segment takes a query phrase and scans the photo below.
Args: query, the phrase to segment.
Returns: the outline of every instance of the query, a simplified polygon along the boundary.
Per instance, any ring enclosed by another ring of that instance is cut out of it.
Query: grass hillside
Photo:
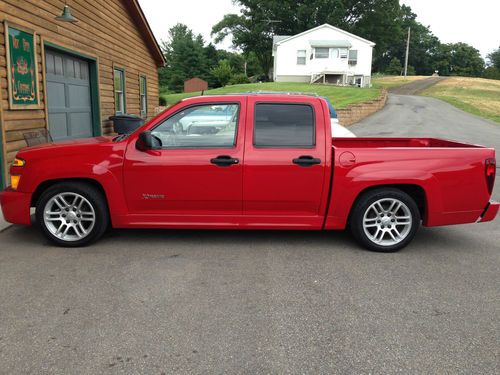
[[[443,100],[463,110],[487,119],[500,123],[500,80],[492,80],[479,78],[463,77],[450,77],[425,90],[421,95],[429,96]]]
[[[267,83],[261,83],[232,85],[220,88],[205,91],[205,95],[211,95],[237,93],[242,93],[254,91],[273,91],[294,92],[315,93],[321,96],[328,97],[336,108],[343,108],[351,104],[359,103],[377,98],[380,92],[380,88],[337,87],[339,86],[301,83],[282,83],[271,82]],[[191,93],[169,94],[164,93],[160,94],[167,101],[167,105],[169,106],[184,98],[200,95],[200,92]]]
[[[407,76],[406,78],[402,76],[372,76],[372,84],[374,88],[379,88],[389,89],[389,88],[401,86],[408,83],[418,80],[429,78],[429,76]]]

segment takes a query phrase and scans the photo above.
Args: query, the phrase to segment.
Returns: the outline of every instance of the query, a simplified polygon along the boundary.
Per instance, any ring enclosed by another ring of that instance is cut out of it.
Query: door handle
[[[226,155],[221,155],[214,158],[213,158],[209,161],[213,164],[218,165],[216,166],[227,167],[239,163],[239,159]]]
[[[307,155],[303,155],[299,157],[294,159],[293,158],[293,163],[299,165],[299,166],[308,167],[312,166],[316,164],[320,164],[321,162],[322,161],[318,158],[314,158],[313,156]]]

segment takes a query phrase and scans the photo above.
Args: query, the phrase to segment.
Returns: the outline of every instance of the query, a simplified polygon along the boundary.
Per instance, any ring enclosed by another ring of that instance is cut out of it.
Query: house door
[[[66,139],[83,138],[93,136],[92,113],[92,105],[90,85],[89,63],[85,60],[73,56],[49,49],[45,49],[46,71],[46,80],[48,109],[49,129],[52,139],[56,141]]]

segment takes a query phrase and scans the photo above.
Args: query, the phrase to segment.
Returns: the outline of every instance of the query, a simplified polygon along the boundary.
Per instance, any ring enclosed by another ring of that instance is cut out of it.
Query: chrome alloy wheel
[[[366,235],[373,243],[383,246],[392,246],[399,243],[405,239],[411,231],[412,225],[412,218],[410,210],[407,205],[398,199],[390,198],[383,198],[370,205],[363,216],[363,228]]]
[[[49,200],[45,206],[43,218],[45,225],[52,235],[64,241],[72,242],[81,240],[87,237],[91,232],[94,227],[96,220],[96,216],[94,208],[90,202],[84,196],[71,192],[64,192],[56,195]]]

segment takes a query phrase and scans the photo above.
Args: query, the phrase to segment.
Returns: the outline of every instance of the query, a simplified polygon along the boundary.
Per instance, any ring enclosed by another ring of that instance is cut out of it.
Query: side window
[[[348,64],[351,65],[356,65],[357,63],[358,55],[358,51],[356,50],[349,50],[348,55]]]
[[[297,65],[305,65],[306,63],[306,50],[297,50]]]
[[[140,109],[140,113],[142,117],[146,117],[147,115],[147,80],[146,76],[140,74],[139,79],[139,89]]]
[[[118,68],[114,68],[114,86],[115,106],[115,110],[116,114],[121,114],[125,113],[126,109],[125,105],[125,81],[124,70]]]
[[[256,105],[255,112],[254,135],[254,146],[264,148],[312,148],[315,144],[315,131],[314,112],[312,106],[305,104],[289,104],[261,103]]]
[[[239,111],[239,105],[234,103],[228,104],[222,103],[220,104],[200,105],[187,108],[177,113],[166,120],[159,125],[152,131],[152,135],[161,142],[162,148],[216,148],[220,147],[227,148],[235,146],[237,128]]]

